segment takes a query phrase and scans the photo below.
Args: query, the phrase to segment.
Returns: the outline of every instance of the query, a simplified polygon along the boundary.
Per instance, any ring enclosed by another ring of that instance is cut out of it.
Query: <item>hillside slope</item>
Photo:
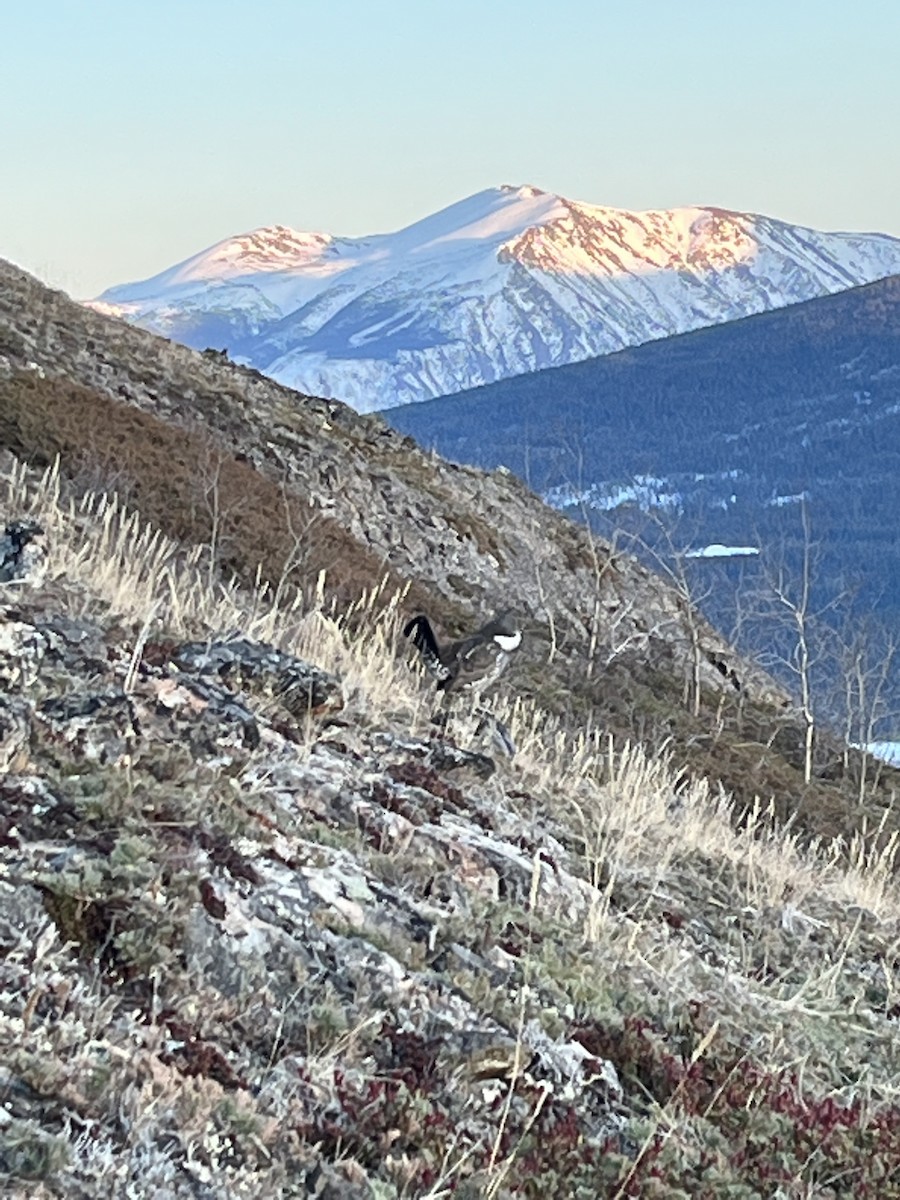
[[[547,506],[508,472],[487,473],[436,459],[375,416],[361,416],[337,402],[305,397],[213,355],[193,351],[85,309],[13,268],[3,266],[0,308],[0,443],[36,466],[59,460],[76,489],[111,488],[142,518],[210,557],[209,570],[232,573],[250,587],[268,581],[273,597],[310,604],[322,579],[325,597],[344,611],[381,581],[387,595],[407,589],[406,612],[427,610],[444,633],[455,637],[501,606],[516,608],[527,636],[509,685],[514,693],[576,721],[659,747],[673,739],[691,772],[721,783],[749,808],[759,794],[809,833],[852,836],[862,814],[842,791],[859,770],[841,747],[822,736],[813,780],[803,783],[802,726],[781,687],[735,652],[692,608],[688,595]],[[878,783],[866,820],[877,829],[891,790]]]
[[[94,306],[197,348],[226,346],[232,356],[293,387],[342,399],[362,412],[425,399],[791,304],[900,272],[900,240],[877,234],[823,233],[753,214],[699,207],[635,213],[580,203],[528,186],[487,189],[394,233],[361,238],[338,238],[274,226],[226,240],[147,280],[109,288]]]
[[[153,487],[150,473],[129,479],[128,503],[85,494],[80,474],[37,473],[7,451],[0,458],[0,1081],[0,1184],[10,1200],[128,1196],[398,1200],[405,1196],[532,1200],[547,1193],[576,1198],[810,1195],[890,1200],[900,1196],[896,955],[900,925],[894,842],[857,836],[811,846],[771,821],[766,805],[736,810],[715,786],[685,777],[682,733],[665,752],[644,751],[585,724],[559,720],[512,691],[496,701],[519,746],[515,759],[496,759],[464,713],[443,734],[428,720],[432,702],[397,644],[402,601],[376,589],[345,612],[323,595],[291,596],[229,582],[217,569],[213,544],[176,543],[135,515]],[[17,395],[50,402],[34,368],[25,382],[14,371],[0,395],[5,430],[40,432],[40,404],[11,412]],[[60,366],[59,330],[44,341],[31,328],[30,346]],[[771,780],[779,750],[755,746],[759,781]],[[168,361],[168,347],[138,341],[145,370]],[[655,702],[670,721],[675,711],[659,669]],[[712,732],[713,716],[704,709],[690,736]],[[72,404],[100,396],[67,383]],[[64,464],[72,455],[71,430],[61,429]]]

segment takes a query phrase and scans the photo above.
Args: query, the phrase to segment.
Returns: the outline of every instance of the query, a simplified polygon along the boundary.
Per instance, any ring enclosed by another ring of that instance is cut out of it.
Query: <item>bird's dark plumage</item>
[[[427,617],[420,614],[408,622],[403,631],[405,636],[411,637],[427,669],[437,680],[437,688],[447,693],[467,690],[482,691],[494,683],[508,663],[509,656],[521,643],[521,634],[509,612],[505,611],[468,636],[446,644],[439,643]]]

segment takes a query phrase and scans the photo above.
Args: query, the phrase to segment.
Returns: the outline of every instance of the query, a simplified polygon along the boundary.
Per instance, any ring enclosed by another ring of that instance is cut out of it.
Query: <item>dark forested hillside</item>
[[[684,542],[766,546],[800,539],[799,498],[805,496],[814,538],[822,545],[819,585],[823,595],[855,588],[860,605],[896,615],[900,581],[900,544],[893,531],[900,504],[900,276],[731,324],[665,340],[571,366],[525,375],[458,395],[387,411],[390,423],[451,458],[484,466],[506,465],[559,506],[581,511],[599,529],[634,525],[636,510],[654,506],[679,527]]]

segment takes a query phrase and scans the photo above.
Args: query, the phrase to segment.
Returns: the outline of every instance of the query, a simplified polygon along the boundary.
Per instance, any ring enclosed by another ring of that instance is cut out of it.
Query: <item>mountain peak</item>
[[[900,272],[900,240],[881,235],[825,234],[757,215],[702,206],[638,212],[573,201],[529,184],[502,184],[467,196],[392,233],[341,239],[273,224],[221,242],[148,280],[111,289],[101,297],[107,310],[196,347],[226,344],[254,367],[299,390],[342,398],[364,411],[455,392],[512,375],[563,364],[795,303]]]
[[[270,270],[281,260],[288,266],[303,265],[313,255],[319,253],[333,242],[331,235],[314,232],[299,232],[287,226],[278,224],[259,228],[221,241],[196,258],[188,261],[198,263],[198,258],[204,266],[216,263],[231,263],[252,260],[253,269]]]
[[[512,193],[523,198],[531,198],[548,194],[545,190],[529,184],[520,185],[502,184],[498,190],[505,193]]]

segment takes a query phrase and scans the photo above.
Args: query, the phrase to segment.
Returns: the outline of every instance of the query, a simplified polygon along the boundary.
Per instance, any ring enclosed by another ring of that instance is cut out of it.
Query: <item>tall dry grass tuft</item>
[[[210,572],[206,547],[185,548],[129,511],[115,494],[89,493],[77,498],[67,496],[57,463],[38,474],[15,459],[0,476],[0,503],[8,517],[34,517],[49,533],[51,577],[64,578],[80,590],[73,598],[73,611],[85,613],[99,605],[140,626],[140,639],[161,635],[196,639],[241,634],[309,660],[343,678],[346,702],[354,711],[374,716],[388,712],[415,715],[421,699],[412,674],[395,655],[405,589],[393,589],[384,577],[343,609],[326,595],[325,573],[320,571],[307,590],[281,594],[260,578],[252,588]]]
[[[356,711],[374,716],[404,716],[413,721],[422,698],[409,668],[397,654],[406,589],[390,590],[389,581],[384,577],[344,610],[339,610],[335,601],[325,602],[324,578],[320,577],[309,609],[298,626],[290,647],[293,652],[340,676],[344,684],[345,699]]]
[[[521,783],[573,832],[583,849],[586,877],[597,887],[599,896],[590,935],[597,936],[604,919],[603,895],[608,897],[619,874],[636,872],[661,881],[680,861],[706,862],[707,872],[726,868],[737,892],[735,903],[758,909],[790,902],[795,908],[824,898],[842,904],[856,904],[884,919],[900,918],[900,898],[896,870],[900,838],[886,835],[887,814],[878,829],[858,833],[849,845],[842,839],[804,841],[792,825],[776,822],[772,805],[762,798],[737,822],[731,797],[705,780],[689,778],[671,745],[655,750],[631,743],[617,745],[602,729],[588,726],[574,730],[532,705],[518,700],[497,705],[498,716],[507,723],[519,750],[514,765]]]

